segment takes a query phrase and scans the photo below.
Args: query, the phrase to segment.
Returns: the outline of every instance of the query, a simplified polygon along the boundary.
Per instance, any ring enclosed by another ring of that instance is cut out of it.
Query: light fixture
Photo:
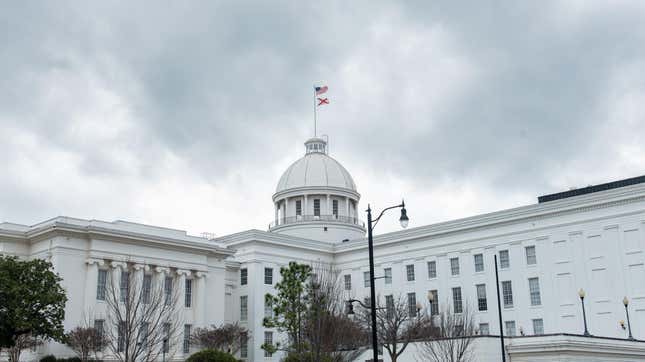
[[[584,290],[585,289],[580,288],[578,292],[579,297],[582,299],[584,299],[586,294]]]
[[[401,215],[399,220],[402,228],[407,228],[409,221],[409,219],[407,215],[407,211],[405,207],[404,201],[402,201]]]
[[[430,291],[428,291],[427,296],[428,301],[432,304],[434,300],[434,294]]]
[[[628,298],[625,296],[623,300],[623,302],[624,306],[628,306],[629,302]]]

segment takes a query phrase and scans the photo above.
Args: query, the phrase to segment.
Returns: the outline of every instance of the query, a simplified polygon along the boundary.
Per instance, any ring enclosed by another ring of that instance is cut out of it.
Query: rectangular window
[[[460,274],[460,270],[459,259],[457,258],[451,258],[450,261],[451,271],[451,275],[456,276]]]
[[[187,308],[191,308],[192,306],[192,279],[186,279],[185,282],[185,307]]]
[[[537,264],[536,254],[536,250],[535,246],[527,246],[525,249],[526,257],[526,261],[527,265],[533,265]]]
[[[540,335],[544,334],[544,330],[543,319],[533,319],[532,321],[534,334],[536,335]]]
[[[187,325],[184,325],[183,347],[183,353],[187,355],[190,351],[190,343],[191,325],[189,324],[185,324]]]
[[[103,319],[99,319],[94,321],[94,328],[98,337],[97,340],[100,341],[103,339],[104,335],[104,330],[105,322]],[[95,346],[93,347],[97,347],[99,346]]]
[[[392,269],[390,268],[384,268],[384,280],[385,284],[392,284]]]
[[[487,303],[486,288],[485,284],[478,284],[477,286],[476,284],[476,289],[478,304],[478,310],[481,311],[486,311],[487,309]]]
[[[243,285],[247,285],[248,281],[248,271],[245,267],[244,269],[240,269],[240,284]]]
[[[296,200],[296,216],[302,216],[302,201],[300,200]]]
[[[536,276],[536,278],[528,278],[529,284],[530,298],[531,304],[532,306],[536,306],[541,305],[541,298],[540,291],[539,280]]]
[[[248,317],[248,296],[240,296],[240,320],[243,321],[247,321]]]
[[[394,300],[393,295],[387,295],[385,299],[386,303],[386,310],[387,318],[389,319],[393,318],[394,314]]]
[[[123,352],[125,348],[125,336],[126,324],[124,321],[120,321],[118,325],[117,332],[117,352]]]
[[[273,332],[267,331],[265,331],[264,334],[264,343],[267,345],[272,345],[273,343]],[[266,350],[264,352],[264,357],[272,357],[272,353],[271,353]]]
[[[416,294],[417,293],[407,293],[408,309],[408,315],[411,317],[416,317],[417,315]]]
[[[273,269],[271,268],[265,268],[264,271],[264,283],[267,285],[272,285],[273,283]]]
[[[370,287],[370,272],[368,271],[363,273],[364,277],[364,287]]]
[[[437,277],[436,261],[430,261],[427,263],[428,273],[428,277],[429,279],[433,279]]]
[[[164,323],[163,326],[163,335],[164,337],[162,341],[163,343],[163,351],[167,353],[169,352],[170,329],[171,326],[170,323]]]
[[[120,298],[121,302],[126,303],[129,292],[129,272],[125,271],[121,271],[120,282]]]
[[[515,321],[505,321],[505,335],[508,336],[515,336],[516,334],[516,330]]]
[[[265,299],[264,310],[264,316],[268,318],[272,318],[273,316],[273,309],[271,304]]]
[[[505,269],[510,267],[510,262],[509,251],[507,250],[501,250],[499,251],[500,263],[500,267],[501,269]]]
[[[480,323],[479,326],[479,334],[482,335],[489,335],[490,333],[489,324],[487,323]]]
[[[453,301],[453,305],[454,313],[462,313],[463,311],[463,306],[461,288],[459,287],[454,287],[453,289],[452,287]]]
[[[475,254],[474,256],[474,260],[475,272],[483,272],[484,270],[484,261],[483,254]]]
[[[335,218],[339,218],[338,217],[339,212],[338,214],[339,207],[338,200],[332,200],[332,214]]]
[[[143,280],[143,293],[142,297],[144,305],[145,304],[149,304],[150,302],[151,295],[152,281],[152,275],[146,274],[145,273]]]
[[[173,278],[171,277],[166,277],[165,280],[164,285],[164,289],[165,305],[170,305],[172,302],[172,298]]]
[[[96,299],[104,301],[105,299],[106,288],[107,274],[107,270],[98,270],[97,287],[97,294]]]
[[[413,264],[411,265],[406,265],[406,271],[407,281],[414,281],[415,279],[415,275],[414,266]]]
[[[320,216],[320,199],[314,199],[314,216]]]
[[[248,343],[247,334],[248,333],[244,332],[240,335],[240,357],[244,359],[248,357]]]
[[[430,292],[432,295],[432,301],[430,304],[430,311],[431,315],[437,315],[439,314],[438,295],[438,291],[436,290],[431,290]]]
[[[352,287],[351,282],[351,276],[350,274],[346,274],[345,276],[344,274],[344,286],[345,290],[351,290]]]
[[[512,286],[511,281],[503,281],[502,284],[502,292],[503,298],[504,308],[512,308],[513,306],[513,301]]]

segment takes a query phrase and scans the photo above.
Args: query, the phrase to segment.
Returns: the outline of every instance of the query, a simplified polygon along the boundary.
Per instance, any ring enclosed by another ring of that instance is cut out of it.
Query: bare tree
[[[97,360],[96,354],[104,349],[107,345],[107,341],[103,332],[93,327],[85,326],[77,327],[66,334],[66,338],[65,342],[78,356],[82,362],[87,362],[93,355]]]
[[[125,362],[142,361],[154,361],[164,353],[169,353],[171,357],[179,343],[183,318],[180,314],[179,302],[180,290],[177,281],[173,278],[155,278],[150,275],[132,270],[124,269],[117,273],[118,269],[113,269],[107,280],[105,298],[106,303],[105,334],[107,341],[107,349],[116,360]]]
[[[33,348],[38,346],[42,344],[43,342],[37,338],[34,337],[29,334],[22,334],[16,337],[14,346],[7,349],[10,362],[18,362],[21,354],[23,350]]]
[[[472,310],[466,303],[462,308],[461,313],[454,313],[450,308],[449,303],[444,303],[445,307],[438,315],[433,317],[433,330],[437,333],[425,339],[420,352],[424,361],[443,362],[466,362],[472,360],[472,352],[474,337],[476,334],[476,329]]]
[[[384,304],[380,298],[377,298],[376,310],[377,330],[377,336],[379,344],[386,350],[392,362],[396,362],[398,358],[406,349],[410,342],[422,338],[430,333],[429,322],[423,307],[415,302],[414,305],[409,305],[407,298],[401,295],[395,296],[390,294],[384,298]],[[365,328],[371,328],[371,313],[369,308],[363,308],[359,316]]]
[[[204,349],[215,349],[235,355],[241,348],[242,344],[247,343],[248,337],[247,338],[248,333],[246,329],[242,327],[237,323],[232,324],[230,323],[219,326],[213,326],[205,328],[198,328],[191,334],[191,342],[199,346]]]

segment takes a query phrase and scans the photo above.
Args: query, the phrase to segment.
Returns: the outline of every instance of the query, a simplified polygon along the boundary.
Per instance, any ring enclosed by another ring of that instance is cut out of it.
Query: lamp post
[[[584,299],[586,294],[584,290],[581,287],[578,292],[579,297],[580,297],[582,307],[584,326],[584,336],[590,336],[590,334],[588,331],[587,325],[585,308],[584,303]]]
[[[628,339],[633,340],[634,340],[631,329],[631,327],[628,309],[629,301],[627,297],[625,296],[623,300],[623,303],[625,308],[627,320],[629,334]]]
[[[376,311],[375,275],[374,270],[373,241],[373,230],[376,225],[385,212],[390,209],[401,208],[401,215],[399,220],[401,227],[406,228],[409,221],[405,207],[404,200],[401,204],[389,207],[382,210],[378,217],[373,220],[372,217],[372,211],[370,205],[368,204],[367,214],[368,222],[368,246],[369,256],[370,278],[370,291],[371,301],[370,305],[371,313],[372,337],[373,361],[378,362],[378,343],[377,334]]]

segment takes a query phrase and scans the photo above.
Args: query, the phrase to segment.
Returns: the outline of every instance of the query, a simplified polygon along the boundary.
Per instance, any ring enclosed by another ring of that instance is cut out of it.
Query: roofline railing
[[[269,224],[269,229],[281,226],[292,224],[314,222],[331,222],[349,224],[359,226],[363,228],[365,227],[365,223],[361,220],[355,217],[353,217],[331,214],[333,215],[302,215],[280,218],[274,221]]]

